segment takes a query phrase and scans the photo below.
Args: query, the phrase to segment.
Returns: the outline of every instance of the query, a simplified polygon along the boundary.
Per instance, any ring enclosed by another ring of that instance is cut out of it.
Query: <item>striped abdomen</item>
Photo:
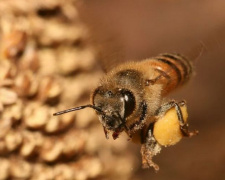
[[[162,54],[158,56],[149,60],[150,65],[157,73],[156,82],[164,84],[166,86],[164,86],[162,94],[165,95],[174,89],[188,81],[192,73],[192,66],[190,62],[185,58],[180,55],[176,54]]]

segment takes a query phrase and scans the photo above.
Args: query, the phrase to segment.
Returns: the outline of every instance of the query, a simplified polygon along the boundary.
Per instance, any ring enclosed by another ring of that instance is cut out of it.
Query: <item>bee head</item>
[[[114,132],[120,132],[127,128],[126,126],[126,122],[127,118],[128,117],[132,114],[135,109],[135,100],[134,96],[132,92],[126,89],[118,89],[120,88],[112,89],[104,89],[100,87],[100,88],[96,89],[93,95],[93,102],[94,106],[99,108],[104,113],[98,112],[97,112],[100,121],[103,126],[106,130],[110,130]]]
[[[107,137],[107,131],[112,131],[113,133],[113,138],[115,139],[118,137],[119,133],[123,131],[124,130],[128,130],[126,123],[127,117],[128,117],[132,114],[135,109],[135,98],[132,92],[128,90],[124,89],[116,89],[112,90],[102,89],[99,86],[94,92],[92,97],[93,105],[91,104],[86,105],[73,108],[61,111],[53,114],[54,115],[60,115],[66,113],[83,109],[88,107],[94,109],[98,115],[101,123],[102,124],[106,134]]]

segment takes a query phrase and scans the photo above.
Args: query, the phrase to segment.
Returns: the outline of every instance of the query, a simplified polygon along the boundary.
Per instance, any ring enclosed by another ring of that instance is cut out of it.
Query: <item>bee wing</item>
[[[101,43],[98,47],[98,58],[99,64],[103,71],[106,72],[107,72],[115,67],[120,64],[125,62],[123,46],[119,42],[118,38],[110,38],[103,43]]]
[[[210,33],[208,33],[204,38],[204,35],[201,39],[197,40],[196,41],[192,46],[192,47],[187,50],[183,53],[181,54],[185,54],[190,61],[195,64],[200,60],[202,55],[204,55],[205,52],[212,51],[216,49],[221,49],[219,48],[223,47],[223,43],[222,43],[225,38],[224,29],[225,31],[225,25],[221,25],[216,28]]]

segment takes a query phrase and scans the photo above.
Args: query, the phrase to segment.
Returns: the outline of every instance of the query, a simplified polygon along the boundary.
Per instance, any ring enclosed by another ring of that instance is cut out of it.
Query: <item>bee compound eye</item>
[[[121,90],[122,96],[123,94],[124,107],[125,113],[124,111],[124,116],[125,118],[132,114],[135,108],[135,98],[133,94],[133,93],[128,90]]]

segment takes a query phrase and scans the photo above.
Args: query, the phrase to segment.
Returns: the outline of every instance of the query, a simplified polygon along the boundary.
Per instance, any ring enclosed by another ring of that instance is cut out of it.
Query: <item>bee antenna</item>
[[[101,109],[93,105],[89,104],[87,105],[85,105],[73,108],[69,109],[68,109],[54,113],[53,116],[57,116],[62,114],[67,113],[74,111],[80,110],[88,107],[93,109],[97,111],[102,114],[104,114]]]

